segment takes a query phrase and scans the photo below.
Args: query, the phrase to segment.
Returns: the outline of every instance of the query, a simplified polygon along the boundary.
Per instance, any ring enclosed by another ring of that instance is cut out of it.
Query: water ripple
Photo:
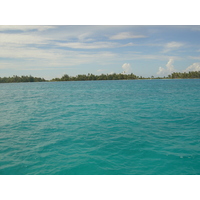
[[[200,128],[200,95],[199,91],[200,85],[200,80],[172,80],[166,81],[162,80],[142,81],[107,81],[77,82],[5,84],[0,85],[0,128],[0,174],[200,174]]]

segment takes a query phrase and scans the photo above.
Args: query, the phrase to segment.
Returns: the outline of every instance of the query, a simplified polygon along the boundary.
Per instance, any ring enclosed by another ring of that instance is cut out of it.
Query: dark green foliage
[[[164,78],[151,76],[151,78],[145,78],[141,76],[137,76],[132,73],[130,74],[115,74],[117,73],[110,74],[106,74],[96,75],[88,73],[88,75],[82,74],[83,75],[78,75],[74,77],[70,76],[66,74],[64,75],[60,78],[55,78],[50,81],[80,81],[99,80],[125,80],[144,79],[179,79],[177,78],[183,79],[200,78],[200,71],[192,71],[192,72],[185,73],[187,72],[182,73],[180,72],[175,72],[170,75],[167,76],[169,77],[162,77]],[[0,83],[7,83],[26,82],[42,82],[47,81],[43,78],[41,78],[30,76],[19,76],[15,75],[12,77],[5,77],[1,78],[0,76]]]
[[[60,78],[55,78],[50,81],[80,81],[97,80],[125,80],[136,79],[140,78],[138,77],[132,73],[130,74],[115,74],[117,73],[111,74],[107,74],[95,75],[88,73],[88,75],[78,75],[75,77],[70,77],[70,76],[66,74],[59,79]]]
[[[59,78],[55,78],[50,81],[80,81],[97,80],[125,80],[142,79],[171,79],[182,78],[180,79],[189,78],[200,78],[200,71],[194,71],[192,72],[187,72],[189,73],[183,72],[185,73],[175,72],[173,73],[167,77],[157,77],[151,76],[151,78],[145,78],[141,76],[137,76],[132,73],[130,74],[117,74],[115,73],[111,74],[107,74],[95,75],[88,73],[88,75],[78,75],[75,77],[70,77],[69,75],[65,74],[63,77]]]
[[[200,78],[200,71],[193,71],[186,73],[185,71],[184,73],[176,72],[172,73],[170,77],[169,78],[175,79],[179,78],[181,79],[185,79],[189,78],[187,79],[194,78]]]
[[[41,78],[30,76],[32,75],[28,76],[20,76],[22,77],[15,75],[12,77],[5,77],[1,78],[0,76],[0,83],[11,83],[26,82],[42,82],[47,81],[43,78]]]

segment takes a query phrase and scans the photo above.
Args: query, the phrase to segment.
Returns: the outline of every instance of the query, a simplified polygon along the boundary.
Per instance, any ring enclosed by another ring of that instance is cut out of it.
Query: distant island
[[[34,77],[30,75],[31,76],[20,76],[22,77],[15,75],[12,77],[5,77],[1,78],[0,76],[0,83],[11,83],[26,82],[44,82],[47,81],[43,78]]]
[[[123,73],[115,74],[117,73],[110,74],[106,74],[96,75],[88,73],[88,75],[82,74],[84,75],[70,76],[66,74],[64,75],[60,78],[54,78],[51,80],[46,80],[43,78],[34,77],[30,75],[31,76],[19,76],[15,75],[12,77],[5,77],[1,78],[0,76],[0,83],[9,83],[28,82],[43,82],[66,81],[83,81],[102,80],[129,80],[148,79],[199,79],[200,77],[200,71],[191,71],[187,73],[185,71],[184,73],[178,72],[174,72],[166,77],[156,77],[152,76],[147,78],[141,76],[137,76],[132,73],[130,74],[121,74]]]

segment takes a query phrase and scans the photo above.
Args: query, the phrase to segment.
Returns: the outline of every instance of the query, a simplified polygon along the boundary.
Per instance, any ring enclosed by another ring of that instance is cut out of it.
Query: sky
[[[132,73],[138,76],[149,77],[160,77],[167,76],[173,72],[177,72],[200,71],[200,26],[194,25],[171,25],[173,26],[165,25],[109,25],[45,25],[15,25],[11,26],[7,25],[0,25],[0,77],[18,75],[30,75],[44,78],[48,80],[57,77],[61,77],[65,74],[72,76],[91,73],[96,75],[118,73]]]

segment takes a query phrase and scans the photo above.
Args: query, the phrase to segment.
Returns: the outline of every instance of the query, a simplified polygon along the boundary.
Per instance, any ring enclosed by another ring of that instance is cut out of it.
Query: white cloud
[[[64,52],[64,51],[53,49],[43,49],[31,47],[25,46],[22,45],[22,46],[15,44],[10,44],[12,45],[6,44],[8,45],[4,45],[3,48],[0,48],[0,57],[5,58],[20,58],[27,59],[34,58],[34,59],[38,58],[45,59],[49,59],[51,60],[55,58],[60,58],[60,57]]]
[[[71,63],[66,59],[73,58],[77,60],[75,63],[80,63],[91,62],[98,61],[96,62],[106,62],[107,59],[111,59],[117,55],[111,52],[83,52],[72,51],[56,48],[62,46],[67,46],[72,48],[87,49],[109,48],[113,48],[119,46],[120,44],[108,42],[81,43],[56,43],[49,38],[40,36],[36,34],[10,34],[0,33],[0,57],[5,58],[13,58],[34,59],[38,58],[44,60],[51,60],[50,64],[54,63],[51,61],[56,59],[59,64],[61,59],[66,61],[64,62]],[[40,48],[44,44],[50,45],[55,44],[50,48],[46,49]],[[34,46],[36,45],[41,45],[38,47]],[[102,57],[106,60],[103,61]],[[80,60],[78,61],[77,57]]]
[[[160,66],[158,71],[157,74],[159,75],[163,75],[163,76],[165,75],[166,76],[172,73],[178,71],[174,68],[173,64],[174,60],[172,58],[170,59],[169,60],[167,64],[166,63],[166,68],[161,67]],[[196,71],[200,71],[200,63],[194,63],[188,67],[184,70],[183,71],[183,72]]]
[[[51,69],[52,67],[57,68],[62,67],[79,65],[89,63],[107,64],[109,62],[113,62],[111,61],[116,60],[117,55],[111,52],[91,52],[73,51],[51,48],[53,49],[42,49],[31,47],[21,47],[21,48],[13,46],[13,47],[8,46],[8,47],[5,46],[4,48],[0,48],[0,57],[3,58],[7,58],[7,61],[2,63],[0,60],[0,68],[3,69],[30,69],[34,67],[32,66],[37,66],[41,68],[47,68]],[[9,61],[9,58],[15,59],[15,62],[11,61]]]
[[[55,28],[55,26],[51,26],[45,25],[47,26],[39,25],[0,25],[0,31],[10,31],[15,30],[26,31],[33,30],[42,31],[50,29]]]
[[[167,43],[166,46],[168,48],[178,48],[184,45],[182,43],[174,42],[169,42],[171,43]]]
[[[122,44],[123,47],[130,46],[135,46],[137,45],[131,42],[123,45]]]
[[[81,34],[77,36],[78,40],[83,41],[92,41],[95,40],[88,37],[91,37],[92,33],[88,32]]]
[[[184,70],[185,72],[194,71],[200,71],[200,63],[194,63],[188,67]]]
[[[125,63],[122,65],[123,73],[131,73],[131,65],[129,63]]]
[[[174,59],[170,58],[167,64],[166,63],[166,68],[161,67],[160,66],[158,71],[157,74],[160,75],[164,75],[162,76],[166,75],[165,76],[170,74],[176,71],[176,70],[173,65]]]
[[[7,45],[5,46],[11,45],[18,46],[30,44],[46,44],[48,39],[49,38],[44,38],[40,36],[31,34],[10,34],[0,33],[0,45]]]
[[[86,43],[75,42],[71,43],[56,43],[56,45],[60,46],[67,47],[75,49],[92,49],[107,48],[115,48],[120,46],[119,44],[110,42],[100,42]]]
[[[179,42],[171,42],[166,44],[165,43],[163,53],[167,53],[167,52],[175,50],[183,46],[184,46],[184,44]]]
[[[190,59],[200,60],[200,56],[188,56],[189,60]]]
[[[119,33],[115,35],[109,37],[109,39],[114,40],[118,40],[129,39],[133,38],[131,39],[138,38],[144,38],[147,36],[141,35],[136,35],[132,34],[129,32],[122,32],[120,33]]]
[[[166,69],[162,68],[164,67],[159,67],[159,69],[157,73],[159,75],[164,75],[166,73]]]
[[[88,42],[93,40],[91,39],[85,39],[84,37],[84,41],[89,41],[87,42],[67,42],[63,43],[57,42],[56,45],[58,46],[67,47],[75,49],[92,49],[109,48],[116,48],[130,46],[135,46],[135,44],[131,43],[123,44],[112,42]]]
[[[119,55],[116,59],[120,60],[124,59],[122,60],[127,60],[127,62],[133,60],[158,60],[165,61],[169,59],[169,57],[169,56],[165,55],[161,54],[163,55],[155,54],[157,55],[147,54],[142,54],[142,52],[130,51],[127,51],[123,52],[123,54],[119,54]],[[182,57],[174,56],[170,56],[170,59],[171,58],[175,60],[180,60],[181,58]]]
[[[174,61],[171,57],[171,60],[170,58],[167,64],[166,63],[167,70],[170,74],[171,73],[177,70],[174,69],[173,63]]]

